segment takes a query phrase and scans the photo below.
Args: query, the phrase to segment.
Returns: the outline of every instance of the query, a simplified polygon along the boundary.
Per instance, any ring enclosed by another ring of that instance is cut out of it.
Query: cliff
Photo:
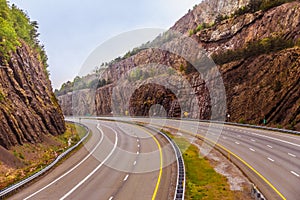
[[[214,0],[205,1],[197,6],[175,24],[171,29],[182,33],[181,38],[189,36],[213,58],[221,74],[226,93],[226,110],[219,113],[230,113],[229,121],[244,123],[262,124],[265,118],[267,125],[300,130],[300,109],[299,105],[300,94],[299,89],[300,71],[299,55],[300,33],[300,5],[298,1],[277,5],[278,1],[271,1],[265,0],[258,6],[251,1],[223,1]],[[185,111],[185,107],[189,105],[189,117],[204,119],[211,119],[212,109],[220,103],[211,98],[205,77],[192,69],[191,64],[180,56],[186,53],[197,54],[198,49],[187,45],[183,46],[176,40],[166,40],[161,47],[166,49],[173,48],[176,53],[155,49],[143,50],[132,56],[110,65],[105,72],[101,75],[101,79],[110,80],[112,84],[101,86],[95,92],[95,110],[98,115],[105,115],[113,113],[124,114],[128,112],[132,115],[146,115],[151,106],[162,103],[166,111],[166,115],[172,117],[178,117]],[[189,82],[190,94],[195,94],[198,100],[197,105],[175,92],[175,88],[180,88],[179,79],[171,76],[179,75]],[[170,66],[177,72],[173,73],[164,72],[151,75],[151,72],[157,70],[158,65]],[[136,66],[145,65],[156,63],[153,69],[135,71]],[[120,105],[113,105],[118,99],[122,100]],[[172,91],[165,88],[159,85],[168,85]],[[129,103],[128,111],[123,107]],[[178,108],[178,102],[185,102]],[[128,92],[133,96],[125,97]],[[128,88],[134,82],[133,89]],[[157,84],[152,82],[154,76]],[[69,104],[66,109],[72,108]],[[127,77],[124,81],[121,77]],[[60,101],[65,97],[61,96]],[[120,94],[115,94],[117,90]],[[209,80],[213,82],[218,80]]]
[[[52,91],[51,83],[48,78],[44,66],[38,58],[38,54],[24,43],[19,47],[18,47],[15,53],[11,53],[10,58],[7,62],[2,63],[0,71],[0,118],[1,122],[0,127],[0,145],[6,148],[16,145],[21,145],[27,142],[34,143],[42,141],[45,136],[49,134],[56,135],[63,133],[65,130],[64,119],[59,105]]]

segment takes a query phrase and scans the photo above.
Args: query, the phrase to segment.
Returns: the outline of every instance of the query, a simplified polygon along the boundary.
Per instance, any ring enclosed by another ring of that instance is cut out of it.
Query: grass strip
[[[205,200],[210,199],[216,199],[229,200],[234,199],[234,192],[230,190],[230,187],[227,181],[227,178],[217,173],[206,158],[201,157],[199,154],[199,149],[194,145],[190,144],[190,142],[183,138],[179,137],[175,137],[169,132],[164,131],[178,146],[182,153],[185,164],[186,172],[186,184],[185,199],[201,199]]]

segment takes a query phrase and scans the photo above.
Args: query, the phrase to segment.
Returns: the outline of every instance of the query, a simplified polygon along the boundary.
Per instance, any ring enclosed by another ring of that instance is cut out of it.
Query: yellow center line
[[[160,144],[159,142],[153,134],[146,130],[139,127],[138,128],[144,131],[150,136],[151,136],[156,143],[158,147],[160,156],[160,169],[158,178],[154,192],[152,196],[152,200],[155,200],[161,180],[162,175],[163,161],[162,149]]]
[[[255,173],[266,183],[284,200],[286,200],[286,199],[281,192],[277,191],[279,190],[277,189],[261,174],[256,170],[249,164],[244,160],[237,155],[232,152],[223,146],[219,144],[215,144],[232,155],[242,162],[244,164]],[[180,129],[176,128],[178,127],[168,126],[164,126],[167,128],[171,128],[176,130],[180,130],[180,131],[191,135],[195,135],[202,138],[207,140],[212,143],[216,143],[214,141],[210,140],[210,139],[200,135],[197,135],[188,131]],[[160,126],[159,124],[155,124],[155,125]]]

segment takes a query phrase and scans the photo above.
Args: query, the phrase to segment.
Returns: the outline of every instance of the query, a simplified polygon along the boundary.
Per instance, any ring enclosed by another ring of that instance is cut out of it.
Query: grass
[[[84,128],[80,126],[69,123],[65,124],[67,129],[65,133],[56,137],[49,135],[51,142],[49,143],[45,142],[37,144],[25,144],[22,146],[15,147],[9,152],[23,163],[23,167],[15,168],[4,165],[3,162],[0,165],[0,190],[27,177],[39,171],[43,168],[51,163],[57,156],[63,152],[70,146],[75,144],[84,136],[86,132]]]
[[[62,135],[57,136],[56,139],[56,140],[61,142],[67,145],[68,145],[70,139],[71,141],[71,146],[75,144],[84,136],[86,132],[85,128],[82,127],[78,125],[74,124],[67,124],[67,128],[66,132]]]
[[[175,137],[169,133],[165,132],[174,140],[179,147],[182,152],[183,158],[185,163],[186,173],[186,186],[185,199],[201,199],[205,200],[210,199],[218,199],[227,200],[234,199],[234,192],[230,190],[230,188],[226,178],[215,171],[207,159],[199,156],[199,149],[195,145],[191,145],[188,141],[182,138]]]

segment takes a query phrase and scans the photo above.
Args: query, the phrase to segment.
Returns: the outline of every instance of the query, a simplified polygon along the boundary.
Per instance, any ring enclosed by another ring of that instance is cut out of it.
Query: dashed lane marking
[[[296,157],[296,155],[289,153],[288,154],[289,156]]]
[[[272,163],[273,162],[275,161],[273,159],[268,157],[268,161],[269,159]]]
[[[128,179],[129,175],[128,173],[123,180],[124,181],[126,181]]]
[[[293,171],[290,171],[292,174],[298,177],[300,177],[300,175]]]

